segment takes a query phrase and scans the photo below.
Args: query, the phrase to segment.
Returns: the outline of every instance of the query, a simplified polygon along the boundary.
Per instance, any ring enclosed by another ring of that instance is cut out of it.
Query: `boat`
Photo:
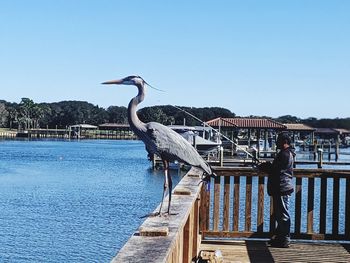
[[[177,132],[195,147],[200,154],[206,154],[218,151],[218,150],[222,143],[219,136],[211,127],[195,126],[173,125],[168,126],[168,127]]]

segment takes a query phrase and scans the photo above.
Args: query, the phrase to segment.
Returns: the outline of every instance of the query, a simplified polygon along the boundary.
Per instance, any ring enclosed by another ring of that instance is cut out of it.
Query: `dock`
[[[299,262],[325,262],[329,263],[350,262],[350,244],[328,243],[322,243],[294,241],[289,248],[274,248],[269,246],[266,241],[258,241],[246,240],[244,241],[203,241],[200,247],[200,251],[208,251],[206,258],[213,258],[214,251],[221,251],[222,257],[222,262],[248,263],[253,262],[269,263],[278,262],[290,263]],[[220,262],[220,259],[215,262]]]
[[[302,262],[350,262],[350,170],[317,169],[295,169],[295,192],[292,197],[295,205],[291,205],[292,223],[291,235],[293,240],[289,249],[270,247],[267,243],[275,228],[273,221],[274,216],[272,203],[266,193],[266,175],[248,167],[213,167],[218,177],[212,180],[210,187],[202,184],[200,178],[201,172],[192,168],[173,190],[172,211],[170,216],[154,217],[148,217],[135,233],[130,238],[111,262],[115,263],[124,262]],[[167,208],[167,200],[165,199],[163,208]]]
[[[112,130],[89,129],[82,125],[74,125],[68,127],[64,129],[51,129],[47,128],[37,129],[30,129],[21,131],[15,130],[0,131],[0,138],[9,139],[23,138],[28,139],[92,139],[98,139],[121,140],[138,140],[137,136],[131,131],[129,125],[120,125]]]

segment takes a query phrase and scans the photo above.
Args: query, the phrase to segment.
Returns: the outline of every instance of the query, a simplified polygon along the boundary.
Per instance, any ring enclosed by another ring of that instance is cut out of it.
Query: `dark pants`
[[[273,198],[273,205],[274,209],[275,219],[277,223],[276,234],[276,238],[280,240],[287,241],[291,240],[290,239],[290,224],[291,224],[289,211],[290,199],[290,195],[278,196],[280,195],[274,195]]]

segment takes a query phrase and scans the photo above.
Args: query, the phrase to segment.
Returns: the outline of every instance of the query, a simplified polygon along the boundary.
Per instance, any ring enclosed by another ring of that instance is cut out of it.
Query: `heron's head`
[[[163,91],[163,90],[155,88],[145,81],[142,77],[134,75],[130,76],[129,76],[122,79],[116,80],[107,81],[102,83],[103,84],[115,84],[120,85],[122,84],[127,85],[131,85],[140,86],[144,87],[145,84],[151,88],[159,91]]]
[[[127,85],[144,85],[146,83],[143,79],[142,77],[138,76],[130,76],[117,80],[113,80],[104,82],[101,84],[113,84],[122,85],[120,84]]]

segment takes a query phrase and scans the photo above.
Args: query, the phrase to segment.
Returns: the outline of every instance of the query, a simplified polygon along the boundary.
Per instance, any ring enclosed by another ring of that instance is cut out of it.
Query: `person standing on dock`
[[[295,155],[294,150],[291,146],[291,138],[285,133],[280,133],[277,138],[276,146],[279,151],[273,162],[266,162],[259,165],[259,170],[266,172],[269,176],[268,177],[267,190],[269,195],[272,196],[275,219],[277,226],[274,237],[271,238],[270,242],[271,246],[287,248],[290,244],[290,225],[291,225],[289,209],[291,194],[293,193],[294,189],[292,181],[294,160]]]

